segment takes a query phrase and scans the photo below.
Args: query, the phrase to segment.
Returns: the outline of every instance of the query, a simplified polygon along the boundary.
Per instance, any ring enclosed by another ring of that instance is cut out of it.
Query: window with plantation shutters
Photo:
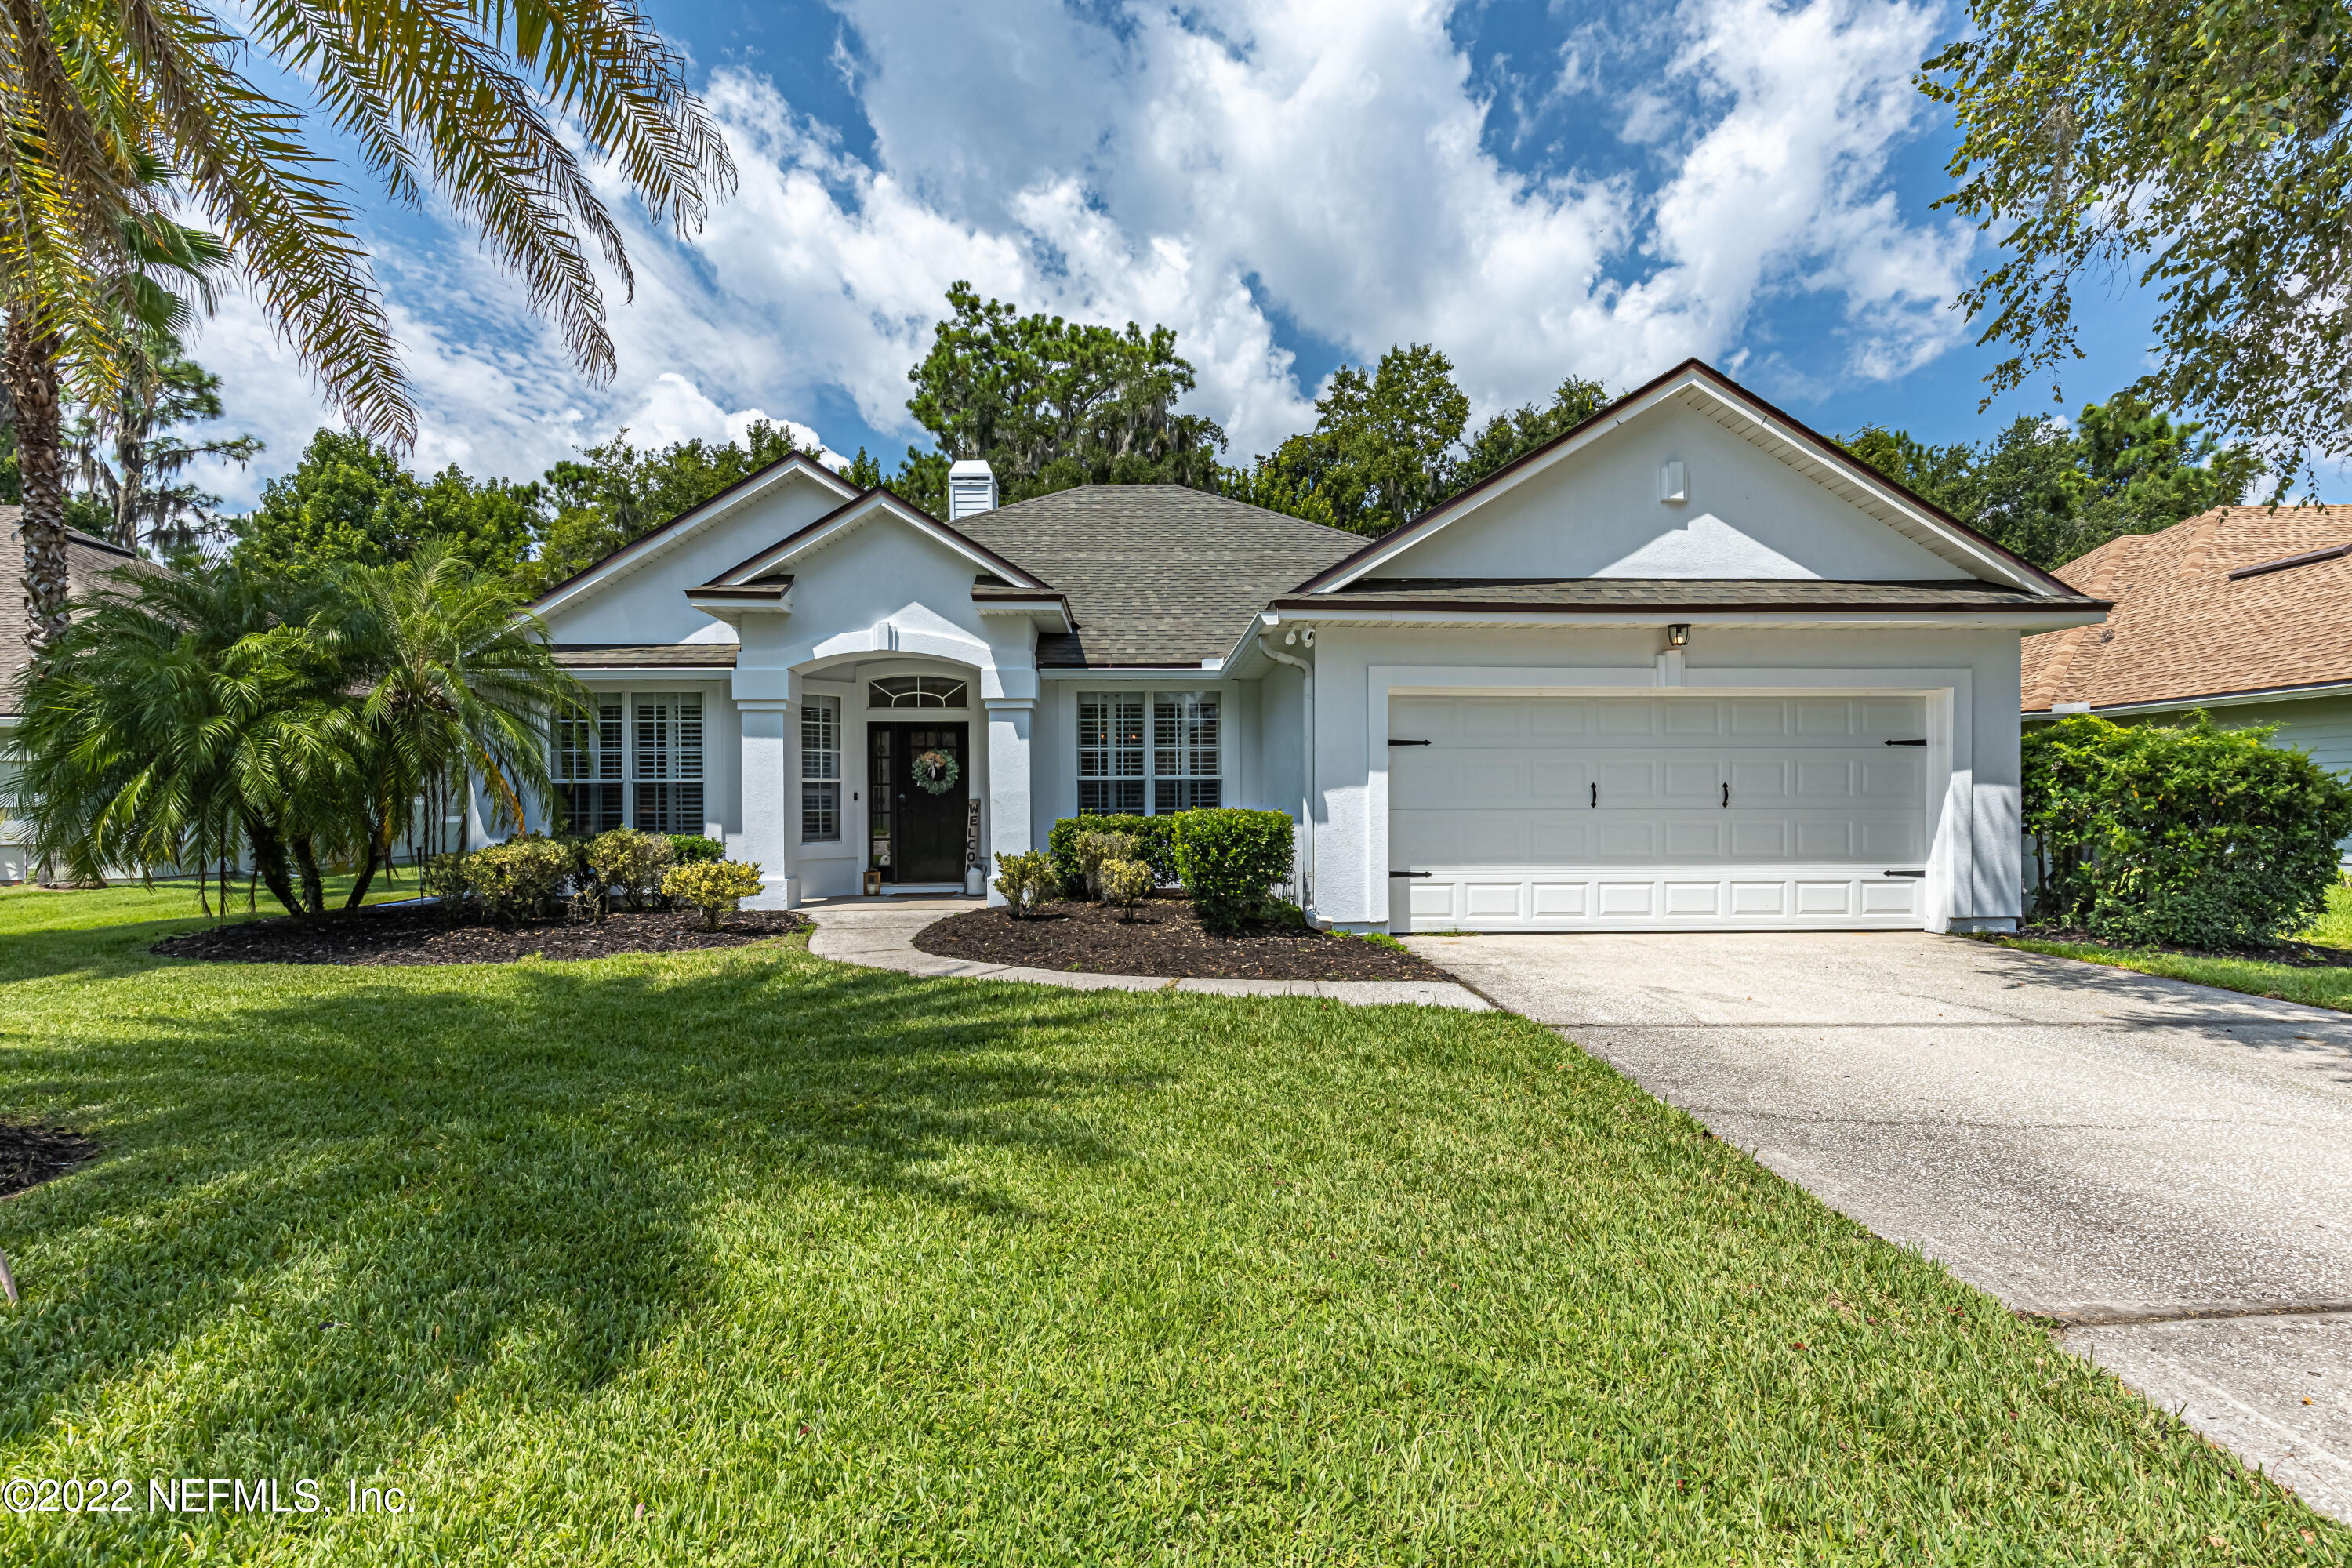
[[[624,782],[623,699],[615,693],[593,696],[584,709],[560,717],[555,727],[555,765],[552,770],[563,812],[565,831],[594,835],[624,825]]]
[[[700,834],[703,830],[703,699],[697,693],[641,693],[634,696],[632,788],[635,828],[648,832]]]
[[[806,842],[837,842],[842,837],[840,811],[841,770],[839,699],[828,696],[812,696],[804,699],[801,710],[802,837]]]
[[[1220,700],[1215,692],[1143,693],[1082,693],[1078,700],[1078,808],[1081,814],[1164,814],[1222,804],[1222,744]]]
[[[1153,703],[1153,789],[1155,816],[1222,805],[1219,699],[1214,693],[1156,694]]]
[[[1081,814],[1142,814],[1145,805],[1144,703],[1140,693],[1082,694],[1078,700],[1078,807]]]

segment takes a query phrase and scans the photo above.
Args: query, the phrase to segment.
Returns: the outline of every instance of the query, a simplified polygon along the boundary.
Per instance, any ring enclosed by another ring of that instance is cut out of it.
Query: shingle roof
[[[740,649],[735,643],[680,643],[654,645],[559,644],[549,645],[558,665],[577,668],[733,668]]]
[[[1223,657],[1266,603],[1323,571],[1361,545],[1361,537],[1181,486],[1082,486],[961,519],[952,525],[974,542],[1018,563],[1066,595],[1079,630],[1040,637],[1037,658],[1043,667],[1197,665],[1204,658]]]
[[[23,547],[18,525],[22,508],[0,505],[0,526],[5,527],[6,555],[0,558],[0,717],[14,717],[18,710],[17,683],[30,658],[25,637],[28,623],[22,589]],[[78,596],[94,588],[102,574],[140,559],[135,552],[79,531],[68,531],[68,564],[69,590]]]
[[[2097,708],[2352,681],[2352,554],[2232,578],[2231,573],[2352,542],[2352,506],[2289,508],[2234,507],[2210,510],[2157,533],[2119,537],[2058,570],[2059,577],[2085,593],[2116,602],[2105,623],[2037,635],[2023,640],[2022,702],[2026,710],[2045,710],[2057,702],[2087,702]]]
[[[1275,605],[1343,614],[1346,607],[1429,607],[1495,609],[1672,611],[1853,609],[2056,611],[2074,613],[2099,607],[2099,601],[2080,595],[2056,598],[2017,587],[1973,581],[1867,582],[1802,580],[1363,578],[1335,593],[1279,597]]]

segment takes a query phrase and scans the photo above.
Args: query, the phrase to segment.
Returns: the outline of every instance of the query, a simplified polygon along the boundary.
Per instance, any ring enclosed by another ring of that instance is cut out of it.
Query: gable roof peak
[[[1946,510],[1881,473],[1707,363],[1692,356],[1361,548],[1300,588],[1299,593],[1334,592],[1529,477],[1643,413],[1696,395],[1739,416],[1736,432],[1769,455],[1832,477],[1824,487],[1973,575],[1989,571],[1994,579],[2042,595],[2065,596],[2073,591],[2058,579],[1969,528]]]

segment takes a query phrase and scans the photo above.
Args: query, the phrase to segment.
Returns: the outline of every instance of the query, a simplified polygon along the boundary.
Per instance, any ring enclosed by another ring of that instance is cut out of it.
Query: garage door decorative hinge
[[[1923,869],[1888,869],[1883,873],[1885,877],[1902,879],[1923,879],[1927,873]]]
[[[1387,874],[1392,879],[1425,879],[1433,876],[1431,872],[1423,870],[1419,871],[1408,870],[1392,870]]]
[[[1929,742],[1924,738],[1919,739],[1891,739],[1885,741],[1884,744],[1890,746],[1911,746],[1925,747]]]
[[[1433,744],[1432,741],[1425,739],[1404,739],[1390,738],[1387,742],[1390,747],[1411,746],[1427,746]]]

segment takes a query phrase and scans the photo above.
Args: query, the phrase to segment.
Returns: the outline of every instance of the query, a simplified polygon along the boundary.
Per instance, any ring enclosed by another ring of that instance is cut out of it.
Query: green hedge
[[[2338,842],[2352,833],[2352,785],[2319,767],[2302,751],[2267,745],[2274,725],[2223,730],[2200,712],[2180,726],[2119,725],[2087,715],[2027,730],[2023,739],[2022,805],[2025,831],[2034,841],[2037,878],[2032,913],[2037,921],[2082,929],[2103,940],[2210,949],[2257,947],[2292,937],[2321,912],[2338,873]]]
[[[1294,862],[1293,824],[1287,814],[1278,811],[1211,807],[1175,815],[1173,860],[1203,924],[1215,931],[1231,931],[1272,913],[1272,888],[1290,879]]]
[[[1057,820],[1049,833],[1047,853],[1066,898],[1087,897],[1084,879],[1076,851],[1076,838],[1088,832],[1125,834],[1138,838],[1144,862],[1150,867],[1157,883],[1167,886],[1179,880],[1173,856],[1173,828],[1178,816],[1088,813],[1076,817]]]

